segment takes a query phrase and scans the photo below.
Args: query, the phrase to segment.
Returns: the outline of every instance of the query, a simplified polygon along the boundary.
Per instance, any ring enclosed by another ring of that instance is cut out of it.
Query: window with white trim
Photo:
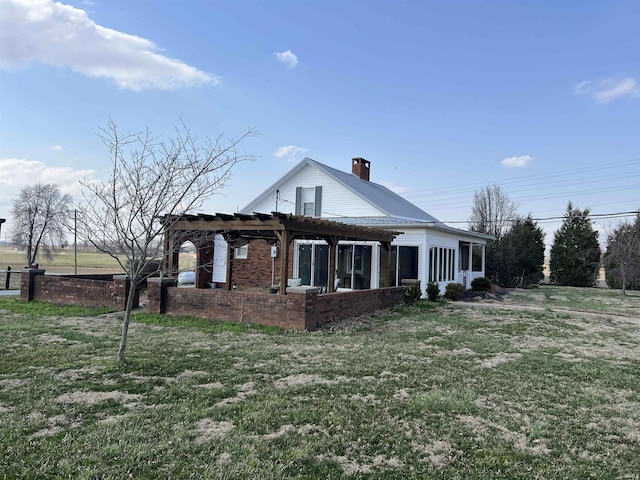
[[[379,277],[379,284],[381,287],[386,286],[386,275],[387,257],[391,254],[389,276],[390,286],[396,286],[400,284],[403,279],[415,279],[419,278],[418,266],[419,252],[419,247],[415,246],[392,246],[389,252],[380,246]]]
[[[295,214],[314,217],[322,217],[322,211],[321,207],[322,199],[322,186],[318,186],[314,187],[296,187],[296,195]]]
[[[451,248],[439,247],[430,247],[429,252],[429,282],[450,282],[455,281],[455,258],[456,250]]]
[[[247,259],[248,257],[248,244],[238,247],[236,247],[234,253],[234,258],[237,259]]]

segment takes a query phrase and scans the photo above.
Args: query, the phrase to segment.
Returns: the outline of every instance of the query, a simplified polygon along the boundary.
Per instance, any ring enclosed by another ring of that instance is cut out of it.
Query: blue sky
[[[54,182],[79,199],[79,178],[108,178],[108,155],[97,134],[111,117],[125,132],[146,129],[168,137],[182,120],[199,137],[239,137],[250,125],[261,133],[241,146],[257,160],[237,166],[230,184],[203,207],[206,212],[232,212],[240,208],[306,156],[348,172],[352,156],[371,160],[373,181],[385,184],[436,217],[465,229],[476,188],[498,182],[523,213],[539,218],[563,216],[568,201],[599,214],[638,210],[640,199],[640,1],[529,1],[254,1],[96,0],[90,1],[0,0],[0,216],[8,219],[2,234],[10,230],[10,203],[25,183]],[[544,220],[548,244],[559,220]],[[598,229],[614,225],[621,219],[599,219]]]

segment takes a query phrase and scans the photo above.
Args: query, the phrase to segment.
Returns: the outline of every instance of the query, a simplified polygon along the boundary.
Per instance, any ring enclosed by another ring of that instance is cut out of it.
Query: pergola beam
[[[337,245],[340,240],[357,241],[378,241],[387,251],[392,240],[402,232],[346,224],[334,221],[296,215],[273,212],[270,214],[255,213],[250,215],[236,213],[232,215],[218,213],[214,215],[205,214],[187,215],[176,217],[165,216],[159,219],[166,225],[165,234],[170,240],[165,244],[171,249],[177,248],[172,239],[177,232],[204,231],[222,235],[228,243],[226,289],[232,289],[233,248],[255,239],[260,239],[275,243],[279,240],[281,248],[280,271],[280,294],[286,294],[289,260],[289,247],[294,239],[323,240],[330,246],[328,292],[335,292],[335,274]],[[388,261],[387,266],[387,278],[389,274]],[[164,254],[171,256],[171,251]],[[168,264],[171,268],[171,259]]]

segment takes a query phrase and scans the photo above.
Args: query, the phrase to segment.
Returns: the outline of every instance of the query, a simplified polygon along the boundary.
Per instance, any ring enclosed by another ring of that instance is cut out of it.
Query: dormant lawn
[[[120,330],[120,316],[87,310],[25,305],[15,300],[0,300],[0,478],[486,478],[605,478],[640,479],[640,295],[621,296],[620,291],[544,287],[509,293],[502,302],[432,304],[426,303],[340,324],[322,332],[296,333],[183,319],[138,315],[130,331],[128,357],[124,365],[115,362]]]

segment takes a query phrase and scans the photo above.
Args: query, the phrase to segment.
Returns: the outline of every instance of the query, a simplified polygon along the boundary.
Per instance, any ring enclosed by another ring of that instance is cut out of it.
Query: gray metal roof
[[[489,240],[495,239],[492,236],[480,233],[455,228],[438,221],[433,222],[414,219],[409,219],[397,217],[336,217],[331,219],[346,224],[380,228],[391,228],[398,229],[415,227],[432,228],[440,231],[473,237],[478,239]]]
[[[335,169],[307,157],[302,161],[308,163],[321,170],[367,201],[390,217],[395,217],[418,220],[425,222],[431,222],[442,223],[431,215],[382,185],[373,182],[360,179],[356,175]]]
[[[382,185],[373,182],[360,179],[356,175],[333,168],[310,158],[306,156],[304,159],[255,199],[241,210],[242,213],[248,214],[252,213],[252,207],[274,191],[277,186],[309,164],[320,170],[384,213],[386,216],[374,217],[336,217],[331,219],[347,224],[364,226],[392,228],[403,226],[408,227],[426,227],[457,234],[463,234],[477,238],[490,239],[494,237],[448,226],[431,215]]]

